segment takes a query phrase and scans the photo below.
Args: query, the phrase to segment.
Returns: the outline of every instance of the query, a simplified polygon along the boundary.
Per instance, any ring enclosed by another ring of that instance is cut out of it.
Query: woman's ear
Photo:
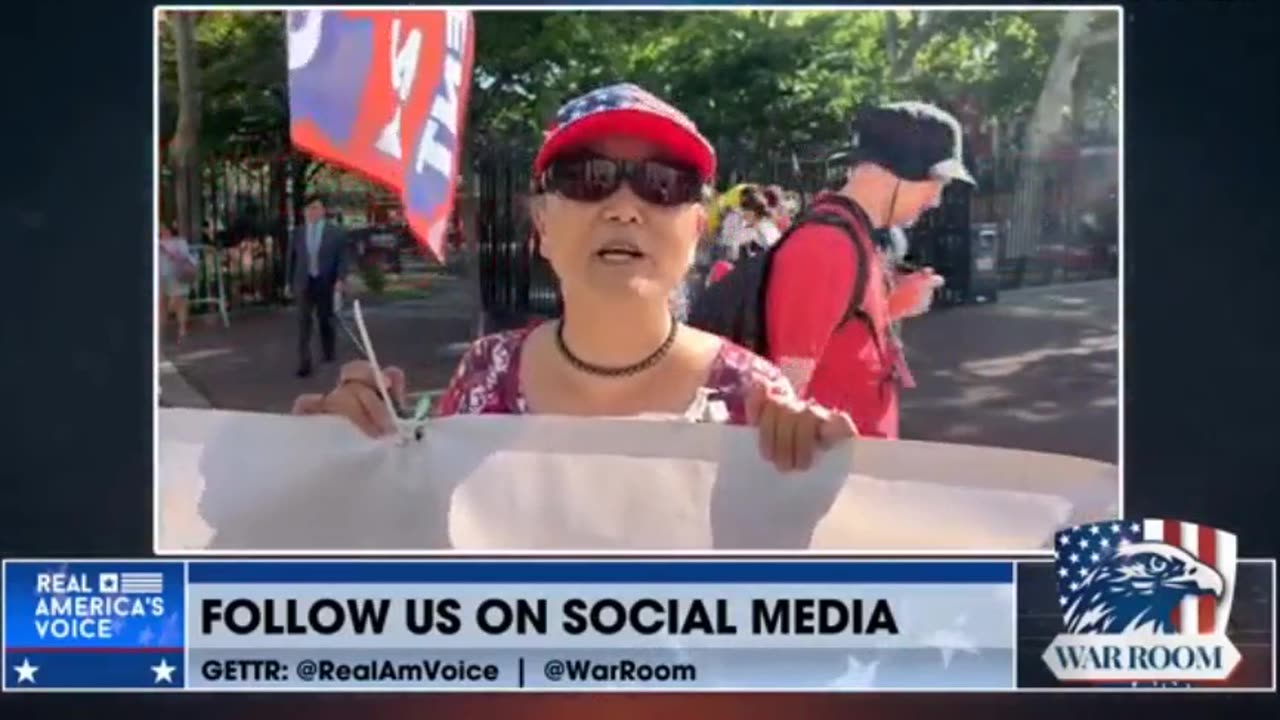
[[[541,237],[546,237],[546,220],[545,216],[546,210],[545,206],[546,200],[545,196],[539,194],[530,196],[528,204],[531,219],[535,232]]]

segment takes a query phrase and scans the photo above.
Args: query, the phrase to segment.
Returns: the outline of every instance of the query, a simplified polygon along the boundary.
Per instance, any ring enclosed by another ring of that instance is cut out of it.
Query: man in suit
[[[347,271],[347,237],[339,225],[326,219],[324,199],[317,195],[308,200],[304,213],[305,223],[295,228],[292,234],[288,258],[288,277],[299,312],[299,335],[298,346],[299,358],[298,377],[308,377],[312,371],[310,344],[313,313],[318,324],[324,363],[333,361],[335,354],[334,308],[333,303],[335,289],[342,292]]]

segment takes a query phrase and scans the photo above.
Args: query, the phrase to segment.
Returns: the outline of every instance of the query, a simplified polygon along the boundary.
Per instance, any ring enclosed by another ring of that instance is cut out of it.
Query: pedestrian
[[[779,232],[784,232],[791,225],[791,215],[786,205],[786,193],[779,185],[772,185],[764,190],[764,199],[771,220]]]
[[[898,274],[889,264],[885,234],[895,227],[909,227],[921,214],[939,204],[944,186],[952,180],[974,183],[963,163],[960,125],[953,117],[930,104],[910,102],[871,108],[854,121],[852,152],[845,156],[845,178],[838,190],[821,194],[767,256],[754,265],[742,264],[704,293],[690,315],[693,325],[727,335],[773,360],[802,395],[852,415],[860,434],[895,439],[899,428],[898,396],[900,387],[911,385],[899,344],[893,338],[892,323],[926,308],[941,279],[928,268]]]
[[[298,312],[298,377],[308,377],[312,372],[311,339],[313,316],[319,330],[323,362],[332,362],[336,354],[336,340],[334,324],[334,292],[344,292],[348,265],[347,235],[338,224],[326,220],[325,200],[317,194],[308,199],[305,206],[304,224],[294,229],[288,257],[288,276]]]
[[[766,202],[762,193],[754,191],[744,192],[741,203],[741,210],[743,218],[742,236],[738,244],[740,252],[745,251],[747,255],[754,255],[762,252],[777,242],[781,233],[773,220],[772,213]]]
[[[734,263],[738,258],[743,244],[749,240],[750,232],[742,208],[742,199],[754,191],[748,184],[734,188],[731,201],[722,206],[716,241],[715,259],[723,259]]]
[[[762,455],[783,470],[807,467],[818,449],[854,433],[848,417],[799,400],[774,365],[735,344],[680,323],[673,317],[669,297],[688,271],[707,217],[703,202],[717,162],[711,145],[684,114],[637,86],[625,84],[596,90],[562,107],[533,164],[534,190],[530,208],[540,247],[560,283],[562,306],[560,318],[478,339],[465,354],[434,414],[546,414],[597,417],[649,416],[758,426]],[[295,404],[295,413],[344,415],[372,436],[395,431],[370,363],[358,362],[345,366],[339,384],[330,394],[301,396]],[[404,372],[391,367],[385,373],[397,402],[403,402]]]
[[[160,283],[158,302],[158,319],[157,332],[163,337],[168,318],[171,314],[176,320],[176,342],[180,344],[186,337],[189,321],[189,296],[192,284],[196,279],[198,267],[189,244],[185,238],[177,235],[173,227],[162,222],[158,229],[158,252]]]

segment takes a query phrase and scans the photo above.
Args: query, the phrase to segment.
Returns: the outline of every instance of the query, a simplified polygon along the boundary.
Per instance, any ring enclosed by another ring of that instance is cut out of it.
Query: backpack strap
[[[826,208],[836,204],[852,215],[855,221],[868,231],[872,228],[870,220],[864,209],[854,201],[839,195],[832,195],[811,207],[770,250],[776,249],[795,230],[802,225],[817,224],[838,228],[846,235],[853,246],[857,257],[856,274],[853,287],[846,310],[837,326],[838,329],[855,319],[865,324],[882,364],[889,362],[874,320],[863,307],[870,276],[870,261],[866,245],[859,236],[856,226],[844,215]]]
[[[845,234],[854,247],[857,258],[854,285],[845,311],[837,327],[842,327],[855,317],[868,324],[875,338],[874,324],[863,308],[870,272],[869,258],[866,247],[859,236],[856,226],[843,215],[825,208],[835,205],[853,216],[854,220],[869,232],[871,223],[868,215],[859,204],[841,195],[829,195],[814,205],[793,224],[771,249],[779,247],[786,238],[803,225],[818,224],[837,228]]]

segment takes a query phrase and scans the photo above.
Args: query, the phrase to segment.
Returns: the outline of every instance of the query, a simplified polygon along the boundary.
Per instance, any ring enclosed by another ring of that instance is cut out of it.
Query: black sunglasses
[[[598,202],[607,198],[617,191],[624,180],[638,197],[651,204],[668,207],[700,201],[703,193],[703,186],[697,171],[691,168],[657,160],[625,161],[589,155],[556,159],[541,176],[539,184],[541,190],[556,193],[575,201]]]

